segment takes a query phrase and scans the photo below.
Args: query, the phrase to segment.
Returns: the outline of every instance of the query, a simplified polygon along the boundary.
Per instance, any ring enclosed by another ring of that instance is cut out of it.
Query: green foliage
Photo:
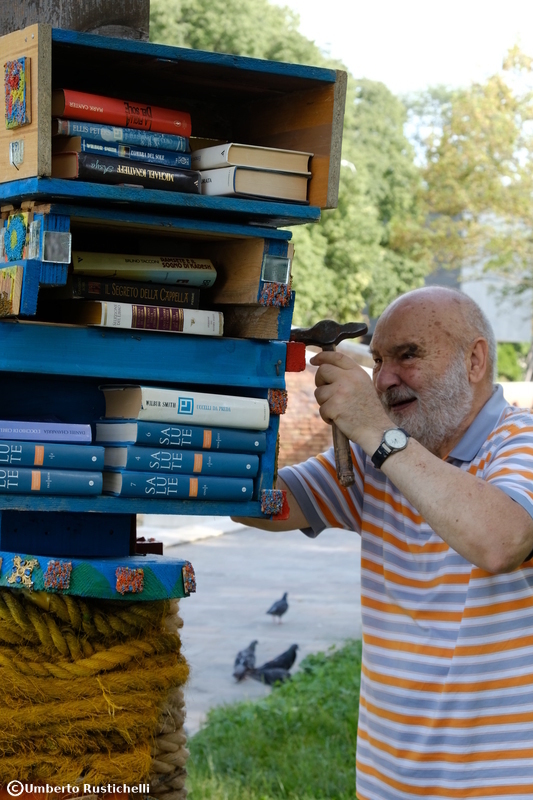
[[[354,800],[355,755],[360,676],[361,642],[349,641],[341,649],[309,656],[304,659],[290,682],[274,688],[269,696],[258,702],[246,702],[215,709],[208,714],[207,726],[190,740],[191,757],[188,767],[192,789],[191,800],[224,800],[273,800],[278,797],[294,800],[310,800],[332,798],[336,800]]]
[[[517,381],[523,381],[526,369],[526,359],[529,348],[529,343],[498,343],[497,356],[497,366],[498,380]]]

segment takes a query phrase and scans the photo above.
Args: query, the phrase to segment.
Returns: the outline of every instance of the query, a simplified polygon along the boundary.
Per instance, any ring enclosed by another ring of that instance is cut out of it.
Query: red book
[[[52,91],[52,116],[118,126],[180,135],[188,138],[191,134],[191,121],[189,113],[136,102],[102,96],[66,89]]]

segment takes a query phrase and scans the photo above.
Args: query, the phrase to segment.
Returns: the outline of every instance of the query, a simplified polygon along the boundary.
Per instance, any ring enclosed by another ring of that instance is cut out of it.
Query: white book
[[[309,160],[313,154],[308,152],[258,146],[231,142],[233,143],[222,143],[193,151],[191,155],[191,168],[197,170],[207,170],[230,166],[242,166],[294,173],[309,174]]]
[[[237,166],[228,167],[201,171],[201,194],[209,196],[239,196],[291,201],[303,203],[307,202],[307,187],[309,176],[300,174],[279,172],[271,170],[263,170]]]
[[[72,267],[75,274],[131,280],[148,281],[153,283],[186,284],[191,286],[206,287],[212,286],[215,281],[217,273],[211,261],[207,259],[181,256],[157,256],[133,254],[115,254],[80,251],[73,251],[72,256]]]
[[[158,422],[175,422],[252,430],[267,430],[269,423],[269,405],[266,399],[196,392],[185,389],[171,389],[133,385],[120,386],[112,385],[104,385],[100,387],[104,394],[106,406],[105,417],[116,419],[133,419]]]

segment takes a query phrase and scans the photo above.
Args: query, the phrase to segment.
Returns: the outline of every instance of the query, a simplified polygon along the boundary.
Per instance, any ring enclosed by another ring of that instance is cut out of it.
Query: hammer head
[[[319,346],[323,348],[330,348],[335,346],[345,339],[350,338],[356,338],[367,333],[368,328],[365,323],[353,322],[346,323],[342,325],[333,320],[328,319],[320,321],[310,328],[304,328],[292,329],[290,337],[291,341],[301,342],[307,345]]]

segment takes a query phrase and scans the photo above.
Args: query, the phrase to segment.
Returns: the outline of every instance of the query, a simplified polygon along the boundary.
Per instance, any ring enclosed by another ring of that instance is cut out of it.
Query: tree
[[[382,84],[366,81],[356,81],[349,75],[344,131],[343,156],[338,209],[324,212],[320,224],[294,227],[295,256],[293,268],[294,288],[298,296],[294,320],[299,325],[311,324],[321,317],[334,317],[341,321],[361,317],[364,310],[375,316],[400,292],[421,285],[430,267],[424,250],[420,210],[420,177],[414,165],[414,152],[403,133],[406,111],[401,102]],[[328,58],[298,31],[299,17],[288,9],[272,5],[266,0],[151,0],[150,38],[159,42],[221,52],[337,68],[344,66]]]

